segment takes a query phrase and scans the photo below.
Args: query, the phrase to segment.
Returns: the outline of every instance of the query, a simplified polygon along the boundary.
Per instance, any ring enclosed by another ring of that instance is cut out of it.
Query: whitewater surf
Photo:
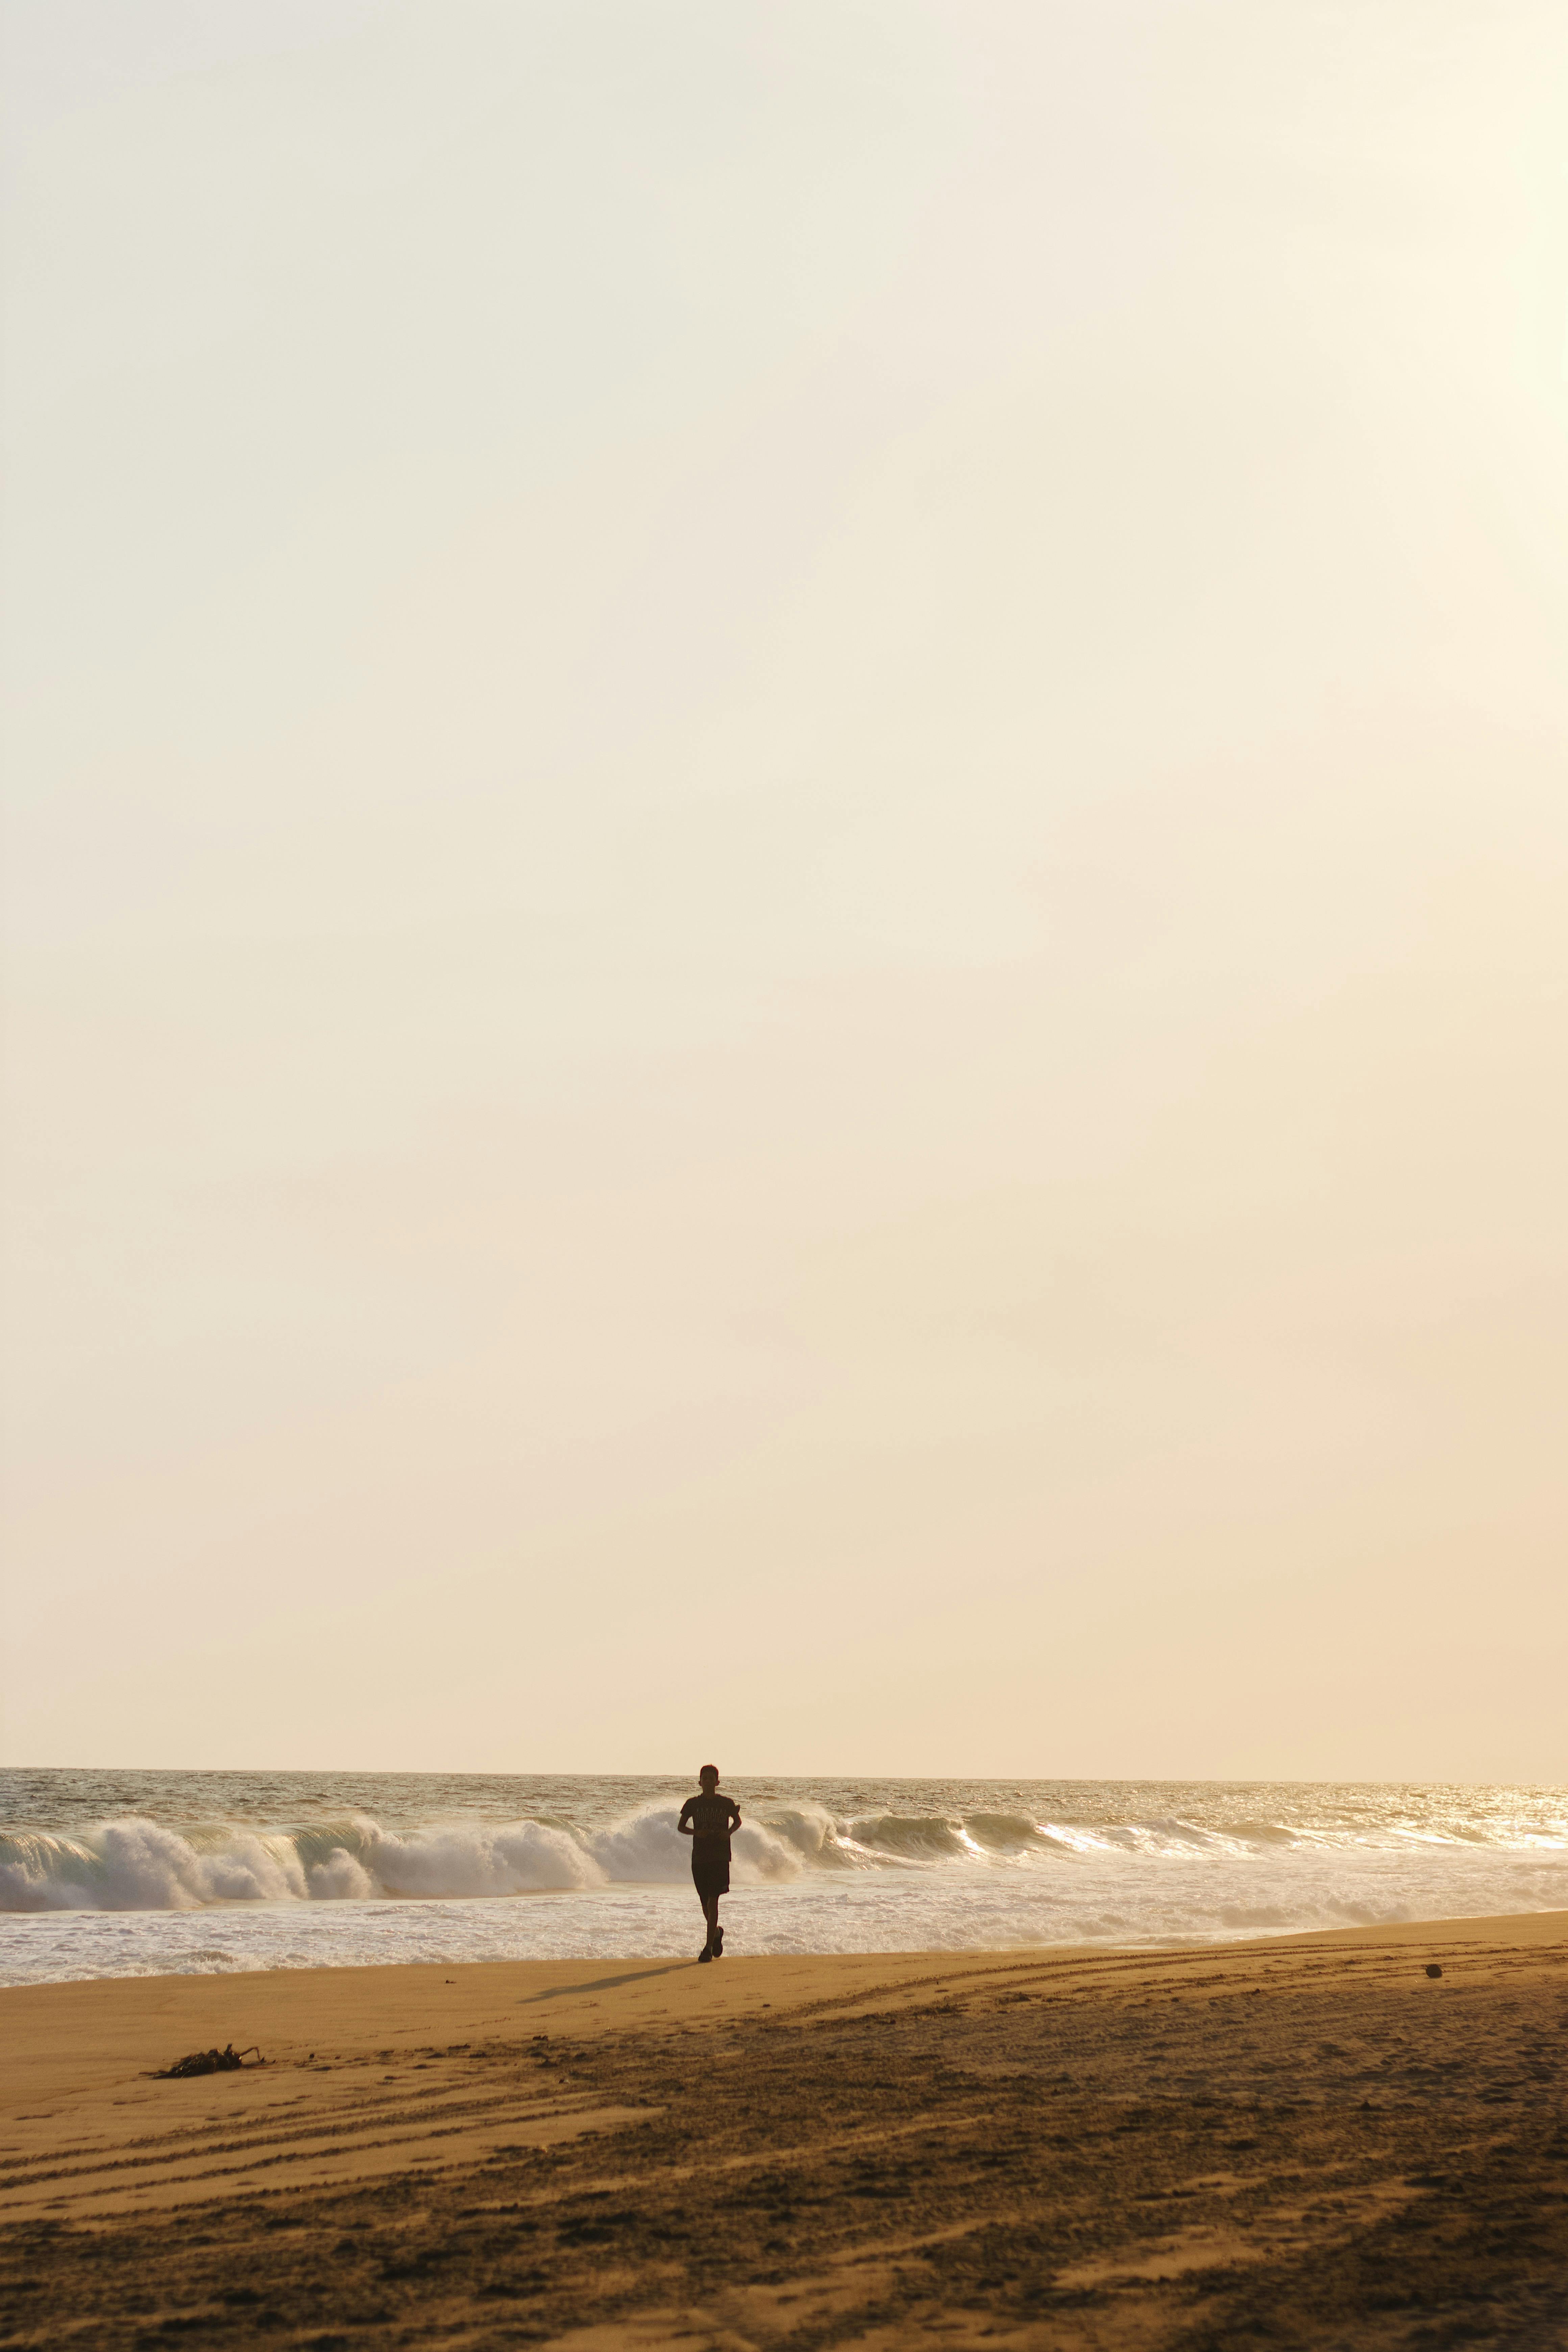
[[[686,1783],[647,1778],[33,1772],[0,1772],[0,1980],[417,1960],[677,1955],[691,1945],[696,1907],[676,1818]],[[1568,1907],[1568,1790],[1282,1784],[757,1780],[733,1783],[743,1810],[726,1924],[738,1950],[840,1952],[1190,1941],[1356,1924]]]

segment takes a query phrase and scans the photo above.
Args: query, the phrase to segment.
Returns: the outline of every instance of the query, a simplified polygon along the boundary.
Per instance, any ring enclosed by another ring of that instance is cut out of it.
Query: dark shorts
[[[704,1852],[700,1845],[694,1843],[691,1864],[693,1881],[700,1897],[713,1897],[728,1894],[730,1890],[730,1857],[727,1840],[721,1851],[714,1853]]]

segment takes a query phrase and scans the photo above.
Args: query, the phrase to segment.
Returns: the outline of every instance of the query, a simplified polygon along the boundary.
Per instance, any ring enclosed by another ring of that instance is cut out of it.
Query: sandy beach
[[[1199,1949],[818,1958],[393,1968],[83,1982],[1,1991],[0,2343],[20,2346],[562,2344],[580,2347],[889,2347],[922,2341],[1137,2352],[1237,2344],[1556,2346],[1568,2339],[1568,1914],[1334,1933]],[[259,2043],[266,2066],[182,2082],[150,2075],[196,2046]]]

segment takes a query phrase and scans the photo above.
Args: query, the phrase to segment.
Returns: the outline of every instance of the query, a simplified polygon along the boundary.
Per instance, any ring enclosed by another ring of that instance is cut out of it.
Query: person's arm
[[[731,1833],[742,1825],[742,1815],[739,1806],[731,1801],[731,1819],[730,1826]]]
[[[692,1801],[689,1799],[683,1805],[678,1822],[678,1832],[689,1836],[694,1835],[694,1829],[689,1818]]]

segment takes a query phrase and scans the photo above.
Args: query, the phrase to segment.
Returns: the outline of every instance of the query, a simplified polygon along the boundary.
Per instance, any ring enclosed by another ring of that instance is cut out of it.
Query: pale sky
[[[915,1773],[1568,1780],[1568,10],[1542,0],[5,0],[6,1570],[3,1759],[14,1762],[347,1768]]]

